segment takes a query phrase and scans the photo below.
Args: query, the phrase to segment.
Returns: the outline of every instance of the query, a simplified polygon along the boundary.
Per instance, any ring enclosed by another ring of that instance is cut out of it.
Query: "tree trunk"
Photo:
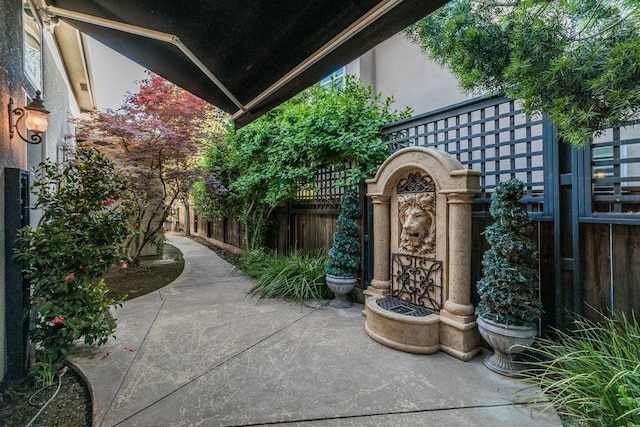
[[[190,207],[188,202],[184,202],[185,210],[185,220],[184,233],[186,237],[190,237],[191,236],[190,225]]]

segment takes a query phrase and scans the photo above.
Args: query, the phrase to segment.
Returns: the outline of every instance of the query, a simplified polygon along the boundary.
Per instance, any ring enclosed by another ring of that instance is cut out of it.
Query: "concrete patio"
[[[556,414],[526,404],[533,391],[520,382],[497,375],[484,367],[481,355],[465,363],[443,353],[427,356],[404,353],[380,345],[365,335],[361,304],[348,309],[303,306],[276,300],[260,300],[247,296],[251,281],[207,248],[187,238],[169,235],[168,242],[182,251],[186,268],[177,280],[156,292],[128,301],[114,313],[118,320],[117,338],[100,347],[79,347],[70,358],[71,365],[86,378],[93,396],[93,426],[248,426],[271,425],[317,426],[562,426]]]

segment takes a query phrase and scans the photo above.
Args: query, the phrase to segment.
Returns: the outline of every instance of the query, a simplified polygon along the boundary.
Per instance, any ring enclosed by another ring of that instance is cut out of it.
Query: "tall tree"
[[[206,157],[205,166],[220,178],[229,191],[222,202],[207,203],[208,197],[198,197],[196,208],[209,218],[231,213],[233,208],[245,229],[245,242],[249,250],[260,246],[268,222],[274,209],[284,205],[295,196],[302,186],[313,190],[313,180],[317,171],[327,167],[351,165],[344,186],[351,186],[374,174],[377,167],[388,155],[388,146],[376,137],[382,125],[409,115],[409,111],[397,112],[391,109],[392,99],[373,96],[371,88],[362,87],[356,79],[349,76],[344,85],[331,85],[328,89],[316,84],[241,129],[230,132],[224,142],[212,147]]]
[[[637,117],[640,112],[640,7],[637,0],[454,0],[405,31],[409,37],[434,59],[451,69],[465,90],[497,92],[522,101],[525,109],[529,114],[546,113],[557,124],[561,138],[578,146],[590,145],[594,135],[609,127],[623,124]]]
[[[164,237],[163,225],[170,213],[172,205],[178,200],[185,202],[193,182],[201,176],[195,160],[199,152],[198,141],[207,138],[206,128],[207,116],[216,108],[157,75],[149,73],[149,78],[143,81],[138,93],[128,95],[122,107],[116,111],[96,112],[79,122],[78,139],[99,148],[129,173],[136,215],[135,230],[129,241],[129,251],[132,262],[137,263],[146,246],[155,246],[161,250]],[[214,187],[221,190],[220,186]]]

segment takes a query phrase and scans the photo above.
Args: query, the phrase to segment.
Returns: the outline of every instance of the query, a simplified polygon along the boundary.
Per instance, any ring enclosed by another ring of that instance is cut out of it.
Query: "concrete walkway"
[[[88,380],[93,395],[93,426],[248,426],[269,425],[324,426],[560,426],[559,418],[553,413],[543,413],[523,403],[533,392],[520,382],[492,373],[483,366],[481,356],[465,364],[443,353],[427,356],[404,353],[379,345],[366,335],[359,304],[350,309],[314,308],[273,300],[260,301],[247,295],[251,282],[213,252],[188,238],[171,236],[167,240],[183,252],[186,263],[182,275],[174,282],[158,291],[126,302],[115,314],[118,319],[117,337],[101,347],[83,347],[75,351],[69,362]]]

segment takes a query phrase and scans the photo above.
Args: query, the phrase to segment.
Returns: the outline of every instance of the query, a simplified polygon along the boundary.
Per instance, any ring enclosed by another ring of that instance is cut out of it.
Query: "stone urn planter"
[[[478,329],[483,338],[495,349],[495,355],[485,359],[485,365],[490,369],[503,375],[512,376],[517,375],[518,365],[514,363],[511,356],[522,351],[535,340],[538,320],[542,311],[542,305],[539,299],[539,276],[535,264],[537,258],[536,243],[534,239],[535,228],[526,210],[520,201],[525,194],[524,183],[515,179],[500,183],[495,189],[491,199],[490,212],[495,222],[487,227],[484,234],[490,247],[484,254],[482,262],[483,268],[483,275],[477,283],[479,302],[476,309]]]
[[[328,274],[326,276],[326,283],[330,290],[334,293],[335,297],[330,303],[330,306],[337,308],[346,308],[351,307],[352,303],[345,296],[353,289],[357,282],[356,277],[341,277]]]
[[[484,365],[491,370],[500,374],[511,377],[517,376],[522,369],[518,363],[513,361],[512,355],[520,353],[534,342],[537,332],[536,328],[527,326],[507,326],[478,316],[477,320],[478,328],[481,335],[494,349],[494,354],[487,356],[484,360]]]
[[[353,288],[357,282],[357,273],[360,263],[360,252],[359,229],[356,219],[360,217],[359,199],[357,189],[350,189],[344,194],[340,207],[340,213],[337,220],[337,229],[333,236],[333,244],[328,253],[328,259],[325,269],[327,286],[337,296],[330,302],[330,306],[337,308],[346,308],[351,306],[351,302],[347,300],[346,296]]]

